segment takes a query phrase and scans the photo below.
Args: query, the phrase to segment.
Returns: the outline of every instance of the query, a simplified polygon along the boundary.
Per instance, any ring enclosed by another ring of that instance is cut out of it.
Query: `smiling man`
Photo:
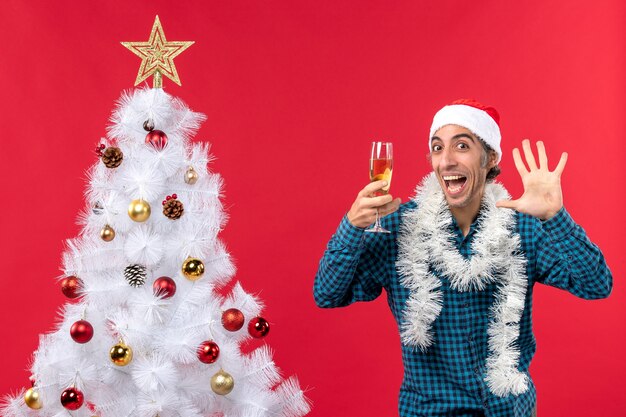
[[[560,180],[568,155],[563,154],[555,170],[550,172],[543,142],[537,142],[538,164],[527,139],[522,142],[526,165],[518,149],[513,150],[514,161],[524,186],[524,195],[512,201],[503,186],[493,181],[500,171],[498,164],[501,158],[499,116],[496,110],[472,100],[458,100],[438,111],[434,118],[429,137],[429,159],[433,170],[417,188],[415,197],[403,205],[390,195],[375,196],[375,192],[386,185],[384,181],[372,182],[362,189],[330,241],[319,266],[314,287],[316,305],[326,308],[346,306],[354,302],[374,300],[385,288],[389,305],[401,333],[404,376],[399,398],[399,416],[530,416],[536,414],[536,394],[528,369],[536,347],[531,320],[533,284],[540,283],[564,289],[583,299],[607,298],[612,289],[612,277],[601,252],[572,219],[563,206]],[[365,229],[374,223],[377,211],[383,217],[382,224],[391,234],[363,233]]]

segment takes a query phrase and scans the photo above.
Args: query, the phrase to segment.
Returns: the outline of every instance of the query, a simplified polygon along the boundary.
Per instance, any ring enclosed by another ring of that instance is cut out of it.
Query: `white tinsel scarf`
[[[404,345],[419,347],[423,353],[433,342],[432,324],[441,313],[443,296],[440,279],[430,271],[430,267],[441,275],[449,277],[451,288],[462,292],[483,291],[489,283],[497,282],[498,288],[491,310],[491,320],[488,328],[489,344],[489,355],[486,362],[486,381],[491,391],[498,396],[517,395],[528,390],[528,376],[517,369],[520,353],[515,343],[519,335],[519,324],[524,308],[527,280],[525,272],[526,261],[520,250],[520,236],[514,233],[515,215],[513,210],[496,208],[495,202],[511,197],[501,184],[486,184],[481,209],[482,213],[472,245],[471,260],[465,260],[454,245],[454,237],[449,228],[453,220],[442,190],[435,176],[432,172],[417,188],[415,199],[418,208],[404,214],[399,239],[399,252],[396,266],[403,286],[411,291],[405,309],[401,335]]]

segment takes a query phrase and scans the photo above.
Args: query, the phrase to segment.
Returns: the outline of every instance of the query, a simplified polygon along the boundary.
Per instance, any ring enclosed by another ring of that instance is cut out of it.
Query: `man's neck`
[[[481,203],[481,199],[474,199],[476,200],[471,202],[467,206],[461,207],[451,207],[450,210],[455,219],[458,226],[461,230],[464,237],[468,234],[472,223],[476,218],[480,209]]]

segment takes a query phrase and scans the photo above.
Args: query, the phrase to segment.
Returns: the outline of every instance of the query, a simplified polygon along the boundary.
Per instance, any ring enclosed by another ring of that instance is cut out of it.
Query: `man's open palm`
[[[516,167],[522,179],[524,190],[522,197],[516,200],[503,200],[496,203],[497,207],[510,208],[543,220],[553,217],[563,206],[563,202],[560,178],[567,161],[567,153],[563,153],[557,166],[553,171],[549,171],[547,157],[544,145],[542,141],[537,142],[539,166],[538,167],[531,148],[530,141],[526,138],[522,143],[527,168],[523,161],[518,148],[513,149],[513,156]]]

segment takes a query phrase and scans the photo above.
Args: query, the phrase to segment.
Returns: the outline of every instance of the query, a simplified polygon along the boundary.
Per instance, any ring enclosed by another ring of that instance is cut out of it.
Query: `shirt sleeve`
[[[578,297],[586,299],[599,299],[608,297],[612,290],[612,275],[599,248],[591,242],[582,228],[575,223],[564,207],[550,220],[540,222],[536,245],[536,260],[537,282],[566,290]]]
[[[382,252],[376,249],[377,242],[385,238],[380,236],[366,236],[379,234],[364,233],[364,229],[352,225],[345,215],[336,232],[332,237],[319,264],[314,284],[314,296],[316,304],[323,308],[339,307],[346,306],[357,301],[371,301],[379,296],[388,279]]]

